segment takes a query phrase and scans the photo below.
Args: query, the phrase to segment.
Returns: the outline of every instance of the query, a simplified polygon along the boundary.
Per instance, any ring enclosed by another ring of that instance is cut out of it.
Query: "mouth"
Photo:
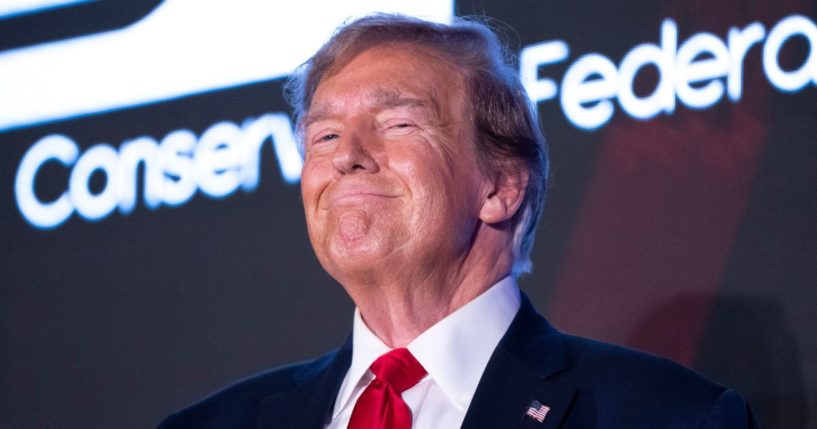
[[[350,192],[345,192],[337,194],[330,199],[330,206],[335,206],[358,205],[364,204],[397,198],[396,196],[376,191],[352,191]]]
[[[384,204],[392,200],[401,198],[404,193],[401,187],[396,186],[392,181],[376,178],[368,178],[351,177],[331,183],[323,189],[318,199],[318,208],[322,210],[328,210],[339,207],[343,208],[371,206]]]

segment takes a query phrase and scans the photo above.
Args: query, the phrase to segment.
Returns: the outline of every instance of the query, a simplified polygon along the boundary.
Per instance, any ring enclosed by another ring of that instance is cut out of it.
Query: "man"
[[[665,360],[559,333],[547,324],[518,289],[514,278],[527,270],[536,224],[542,210],[547,178],[547,155],[536,117],[513,70],[503,62],[503,52],[495,36],[482,25],[466,22],[443,26],[401,16],[375,15],[347,24],[298,72],[289,85],[305,153],[302,193],[310,240],[322,266],[343,286],[356,304],[353,334],[343,347],[319,359],[259,374],[227,388],[169,417],[161,426],[167,428],[380,428],[640,427],[752,427],[753,419],[744,401],[733,391],[714,385],[693,372]]]

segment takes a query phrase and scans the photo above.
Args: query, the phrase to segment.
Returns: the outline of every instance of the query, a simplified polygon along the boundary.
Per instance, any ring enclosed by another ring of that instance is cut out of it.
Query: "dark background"
[[[287,111],[278,79],[134,108],[2,132],[0,142],[0,428],[138,428],[155,426],[163,416],[227,383],[266,368],[318,355],[342,342],[350,330],[353,306],[340,287],[320,269],[308,243],[297,186],[283,182],[270,144],[265,146],[258,189],[217,200],[198,194],[181,207],[149,210],[140,199],[133,213],[126,216],[117,211],[99,222],[88,222],[75,215],[57,229],[37,230],[24,220],[14,200],[14,176],[23,154],[36,140],[53,133],[69,135],[84,149],[102,141],[115,145],[142,134],[158,138],[183,127],[199,135],[217,120],[237,122],[269,112]],[[744,97],[736,104],[724,98],[707,110],[689,110],[679,103],[674,113],[643,122],[630,118],[618,107],[611,123],[593,132],[579,130],[565,119],[556,100],[538,105],[552,154],[553,185],[533,256],[535,271],[520,282],[536,304],[561,330],[644,349],[676,360],[744,393],[766,428],[817,428],[817,105],[815,83],[796,93],[778,92],[763,75],[757,47],[744,62]],[[709,31],[724,39],[728,29],[759,21],[768,29],[789,14],[800,13],[815,21],[817,5],[806,1],[523,1],[496,1],[457,1],[457,15],[484,15],[494,20],[514,50],[545,40],[562,39],[570,44],[570,59],[546,70],[555,79],[582,53],[601,52],[618,64],[624,54],[640,42],[658,43],[661,20],[672,17],[679,25],[679,44],[693,33]],[[71,15],[71,31],[49,35],[54,39],[117,26],[110,11]],[[38,23],[0,23],[7,49],[33,42],[19,32],[38,31]],[[65,187],[67,169],[53,168],[38,194],[53,198]],[[780,58],[796,66],[810,53],[807,43],[795,43]],[[656,78],[647,70],[636,80],[643,95],[654,86]],[[135,17],[145,11],[135,6],[129,13]]]

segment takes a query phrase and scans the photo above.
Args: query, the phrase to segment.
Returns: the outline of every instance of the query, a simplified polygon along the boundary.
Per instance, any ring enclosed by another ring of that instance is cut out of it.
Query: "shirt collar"
[[[470,403],[481,377],[496,346],[506,331],[520,306],[520,292],[513,277],[508,276],[476,298],[428,329],[409,344],[408,348],[454,405],[464,410]]]
[[[368,327],[363,320],[358,308],[354,309],[353,334],[352,338],[353,344],[352,362],[342,384],[334,407],[333,418],[336,418],[347,405],[358,386],[362,387],[367,385],[371,376],[367,376],[367,370],[378,357],[391,349],[377,337]]]
[[[496,346],[506,331],[520,306],[520,293],[514,278],[509,275],[473,300],[438,322],[412,341],[407,347],[428,372],[428,376],[436,383],[454,405],[464,410],[470,403],[483,372]],[[343,410],[358,386],[363,387],[370,381],[366,371],[378,357],[390,350],[364,323],[358,309],[355,309],[353,328],[353,353],[351,366],[342,384],[333,413],[335,417]]]

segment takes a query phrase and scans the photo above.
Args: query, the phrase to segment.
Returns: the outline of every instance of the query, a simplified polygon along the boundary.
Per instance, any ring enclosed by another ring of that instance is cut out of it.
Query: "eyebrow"
[[[321,121],[332,117],[337,116],[337,112],[341,109],[334,103],[323,103],[311,107],[303,117],[300,122],[300,126],[305,129],[310,125],[315,122]]]
[[[421,98],[403,95],[399,91],[378,89],[372,92],[372,97],[375,101],[375,105],[382,108],[413,107],[421,108],[429,111],[439,116],[439,106],[433,98]]]
[[[383,110],[403,107],[418,108],[424,110],[427,116],[439,122],[441,115],[440,107],[434,98],[422,98],[405,95],[396,90],[379,88],[370,92],[367,98],[372,100],[372,107],[376,110]],[[311,107],[301,120],[301,125],[304,129],[315,122],[332,118],[338,116],[343,109],[336,103],[331,102],[318,104]]]

